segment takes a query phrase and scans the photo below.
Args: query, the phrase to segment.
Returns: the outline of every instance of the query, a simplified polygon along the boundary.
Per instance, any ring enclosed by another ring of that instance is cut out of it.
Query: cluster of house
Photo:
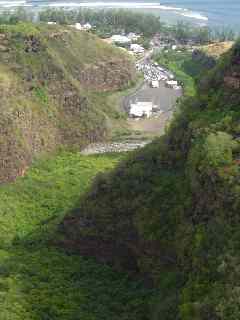
[[[132,32],[126,35],[113,35],[109,40],[109,42],[119,46],[122,46],[129,50],[129,52],[133,53],[134,54],[140,54],[144,53],[145,49],[140,45],[137,42],[141,36]]]
[[[161,81],[163,81],[167,87],[171,88],[175,90],[181,90],[181,86],[177,83],[179,82],[173,79],[175,78],[173,74],[173,73],[158,65],[158,63],[149,63],[144,61],[140,63],[137,63],[136,66],[137,70],[143,72],[145,81],[152,87],[155,88],[159,88],[160,82]]]

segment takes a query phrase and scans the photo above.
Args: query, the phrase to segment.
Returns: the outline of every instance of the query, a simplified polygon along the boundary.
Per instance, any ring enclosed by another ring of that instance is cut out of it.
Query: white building
[[[144,51],[145,51],[143,47],[137,44],[131,44],[130,46],[130,50],[137,54],[144,53]]]
[[[130,105],[130,110],[129,115],[136,118],[145,117],[149,118],[152,114],[153,109],[153,105],[152,102],[138,102]]]
[[[70,25],[70,27],[75,28],[77,30],[82,31],[80,30],[88,31],[92,29],[92,28],[91,24],[87,23],[83,25],[80,24],[82,23],[75,23],[74,25]]]
[[[87,24],[84,24],[82,28],[87,31],[91,30],[92,28],[91,24],[89,23],[85,23]]]

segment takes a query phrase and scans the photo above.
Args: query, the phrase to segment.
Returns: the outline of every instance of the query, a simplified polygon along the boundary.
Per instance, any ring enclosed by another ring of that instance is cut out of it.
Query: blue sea
[[[166,0],[162,0],[161,3],[167,6],[175,6],[183,8],[187,8],[192,11],[200,13],[208,18],[209,24],[213,25],[217,25],[230,26],[234,28],[240,29],[240,0]]]
[[[102,1],[94,0],[16,0],[0,0],[0,8],[11,9],[17,6],[22,6],[30,8],[44,8],[49,7],[56,8],[60,8],[64,7],[69,8],[121,8],[141,11],[144,12],[150,12],[159,15],[162,20],[166,22],[173,23],[182,20],[191,22],[195,24],[201,25],[220,26],[229,27],[240,31],[240,0],[159,0],[161,1],[153,0],[123,0],[125,1],[117,0],[100,0]]]

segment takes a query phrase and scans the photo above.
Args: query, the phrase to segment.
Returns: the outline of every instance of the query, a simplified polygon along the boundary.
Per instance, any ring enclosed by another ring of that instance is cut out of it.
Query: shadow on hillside
[[[147,311],[146,298],[151,292],[145,289],[142,283],[136,282],[130,280],[126,275],[114,272],[111,268],[105,265],[100,265],[91,259],[87,259],[74,255],[68,255],[59,249],[40,246],[32,248],[19,245],[11,249],[5,251],[1,250],[0,259],[1,262],[0,271],[1,278],[0,285],[1,296],[4,302],[0,311],[0,318],[13,320],[18,319],[60,320],[119,319],[139,319],[146,320]]]

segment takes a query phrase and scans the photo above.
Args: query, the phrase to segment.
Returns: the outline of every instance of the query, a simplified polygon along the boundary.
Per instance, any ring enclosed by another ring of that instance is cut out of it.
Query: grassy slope
[[[163,52],[155,56],[155,59],[159,64],[164,66],[171,70],[175,75],[178,81],[182,82],[184,89],[185,95],[190,96],[194,96],[196,93],[196,87],[201,77],[206,75],[210,70],[214,68],[218,59],[225,53],[232,48],[233,42],[222,42],[214,44],[207,46],[202,46],[192,52],[183,51],[179,52],[175,50],[170,50],[165,53]]]
[[[240,146],[239,139],[240,131],[239,122],[240,114],[239,110],[240,98],[239,94],[240,56],[240,42],[218,62],[218,66],[199,82],[196,96],[184,99],[166,136],[157,140],[143,149],[132,154],[112,172],[98,178],[90,191],[80,203],[80,208],[74,211],[72,217],[65,220],[65,238],[74,241],[79,238],[83,241],[84,236],[92,236],[96,241],[95,245],[97,249],[100,241],[114,243],[116,247],[125,248],[128,264],[124,259],[122,267],[126,269],[126,264],[131,270],[131,263],[136,261],[140,272],[150,275],[159,291],[150,315],[150,319],[183,320],[237,319],[239,315],[239,250],[240,174],[239,164]],[[118,267],[122,260],[113,250],[110,262]],[[88,222],[88,226],[83,226],[77,221],[84,218]],[[81,253],[81,248],[76,247]]]
[[[219,42],[212,44],[200,47],[199,49],[204,51],[206,54],[215,58],[218,58],[225,53],[231,49],[234,44],[234,42],[232,41],[228,41],[224,42]]]
[[[54,231],[57,225],[79,197],[79,191],[82,195],[88,188],[96,173],[108,170],[114,167],[122,157],[121,155],[88,156],[82,156],[78,153],[61,153],[55,158],[37,161],[32,168],[24,178],[19,178],[15,183],[5,185],[0,187],[0,230],[1,238],[0,261],[0,319],[5,320],[40,320],[47,319],[56,320],[133,319],[141,319],[144,312],[146,294],[149,294],[140,283],[130,281],[125,275],[114,272],[109,267],[97,264],[92,260],[87,260],[77,256],[69,256],[62,251],[50,245],[48,241],[55,239]]]
[[[91,180],[99,171],[103,171],[112,167],[118,160],[117,156],[84,157],[77,153],[63,153],[55,158],[36,162],[32,167],[24,178],[18,178],[15,184],[6,184],[0,188],[0,194],[1,202],[0,207],[1,217],[0,230],[2,246],[10,244],[16,239],[23,240],[26,236],[29,240],[31,234],[36,235],[36,233],[48,232],[49,227],[57,225],[67,211],[73,206],[79,196],[79,192],[84,193],[89,185]]]
[[[111,122],[121,117],[118,107],[112,97],[119,91],[123,91],[128,86],[133,84],[134,74],[131,70],[133,66],[127,55],[120,50],[105,43],[93,35],[86,32],[78,32],[66,27],[24,24],[19,24],[15,26],[0,26],[0,87],[2,94],[0,105],[1,136],[0,141],[0,154],[3,161],[0,165],[0,181],[11,180],[21,173],[36,155],[55,150],[60,146],[80,148],[90,142],[107,138]]]

